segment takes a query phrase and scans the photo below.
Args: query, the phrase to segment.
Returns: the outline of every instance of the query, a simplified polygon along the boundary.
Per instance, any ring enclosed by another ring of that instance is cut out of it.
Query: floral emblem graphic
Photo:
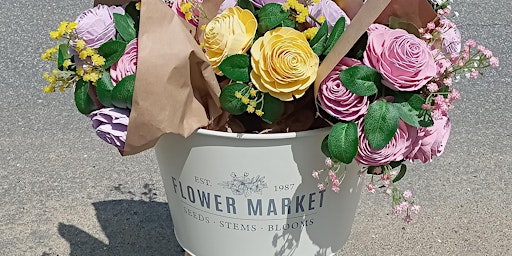
[[[233,172],[231,173],[232,181],[226,181],[219,183],[222,187],[226,189],[230,189],[234,195],[244,195],[246,198],[254,193],[258,194],[262,194],[262,190],[265,188],[268,188],[267,183],[264,181],[265,177],[263,176],[249,177],[249,173],[245,172],[244,174],[240,176]]]

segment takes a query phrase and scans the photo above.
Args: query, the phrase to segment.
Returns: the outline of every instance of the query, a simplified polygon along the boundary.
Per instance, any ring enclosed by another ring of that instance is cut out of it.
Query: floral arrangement
[[[49,93],[58,90],[62,92],[73,88],[75,104],[79,112],[90,117],[94,128],[99,137],[118,148],[123,150],[131,106],[136,75],[138,47],[137,40],[140,11],[140,2],[132,2],[123,7],[100,5],[85,11],[77,17],[76,21],[69,22],[65,21],[61,22],[57,30],[50,32],[50,39],[58,40],[59,44],[42,54],[42,59],[54,62],[57,68],[50,73],[45,73],[44,77],[50,84],[44,87],[44,92]],[[90,85],[94,86],[94,91]]]
[[[481,70],[490,66],[496,67],[500,63],[490,50],[472,40],[462,44],[460,32],[450,19],[454,16],[448,1],[430,1],[438,16],[423,28],[418,28],[406,20],[390,17],[389,24],[373,24],[321,83],[316,92],[314,84],[320,65],[333,48],[351,21],[342,9],[332,0],[224,0],[216,17],[207,17],[200,0],[177,0],[169,4],[176,13],[201,31],[198,42],[217,76],[221,91],[219,98],[222,109],[230,114],[222,129],[232,132],[279,132],[298,131],[331,126],[331,130],[322,143],[321,151],[326,155],[325,169],[313,171],[312,177],[319,180],[318,187],[320,191],[329,188],[337,192],[344,176],[341,165],[357,161],[372,178],[366,188],[373,194],[378,189],[391,196],[394,214],[403,214],[406,222],[412,221],[411,214],[420,211],[409,190],[402,191],[394,184],[406,174],[406,161],[426,163],[443,153],[451,128],[448,112],[461,95],[453,86],[461,77],[476,78],[481,75]],[[137,39],[140,2],[133,2],[122,7],[96,6],[80,15],[75,22],[63,22],[57,30],[50,33],[51,38],[66,41],[43,54],[42,58],[56,62],[57,67],[52,74],[44,74],[50,84],[44,88],[45,93],[73,88],[77,108],[80,112],[89,116],[98,135],[104,140],[122,150],[124,146],[132,99],[137,63]]]

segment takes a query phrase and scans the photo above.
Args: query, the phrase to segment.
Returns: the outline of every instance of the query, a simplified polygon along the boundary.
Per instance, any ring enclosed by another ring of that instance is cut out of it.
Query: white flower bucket
[[[176,238],[186,251],[195,256],[218,256],[241,255],[247,256],[278,255],[331,255],[342,249],[348,239],[364,182],[359,179],[360,166],[353,164],[345,166],[347,172],[338,194],[330,190],[320,192],[317,188],[317,181],[311,177],[312,171],[324,168],[324,157],[320,150],[320,145],[323,139],[329,132],[329,128],[293,133],[269,134],[240,134],[210,131],[201,129],[186,139],[178,135],[168,134],[161,137],[155,149],[174,225]]]

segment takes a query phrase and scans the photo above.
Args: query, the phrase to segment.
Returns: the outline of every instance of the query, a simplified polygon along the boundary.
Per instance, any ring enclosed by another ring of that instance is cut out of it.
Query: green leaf
[[[107,72],[103,72],[100,79],[97,81],[96,90],[97,95],[98,99],[101,103],[102,104],[107,107],[114,107],[111,96],[114,86],[112,82],[110,74]]]
[[[237,3],[238,6],[243,9],[246,9],[252,12],[253,14],[255,11],[255,9],[251,1],[249,0],[238,0]]]
[[[137,37],[134,20],[129,16],[131,15],[115,13],[113,15],[114,19],[115,27],[118,32],[124,40],[124,41],[129,42],[136,38]]]
[[[328,137],[328,147],[330,152],[334,158],[346,164],[348,164],[352,162],[357,153],[358,147],[358,128],[356,122],[342,123],[341,122],[334,125]]]
[[[280,100],[274,97],[267,93],[263,93],[263,106],[262,110],[264,113],[262,117],[263,120],[268,123],[271,124],[280,116],[282,112],[284,107],[284,103]]]
[[[289,11],[284,11],[280,4],[274,3],[269,3],[264,5],[261,9],[259,9],[257,13],[258,19],[258,33],[261,35],[265,33],[265,32],[278,26],[283,22],[289,17],[290,13]]]
[[[392,29],[402,29],[406,31],[411,34],[415,35],[416,37],[420,38],[420,36],[419,29],[413,24],[409,22],[404,21],[396,17],[392,16],[389,19],[389,27]]]
[[[248,85],[240,83],[232,83],[223,88],[219,97],[220,101],[221,107],[229,113],[233,115],[239,115],[245,112],[247,108],[247,105],[243,104],[240,99],[235,96],[235,92],[241,92],[244,90],[249,90]]]
[[[377,101],[369,105],[368,111],[364,119],[364,133],[371,147],[376,150],[379,150],[385,147],[391,140],[397,131],[400,117],[398,111],[390,103],[383,101]]]
[[[323,140],[321,146],[321,150],[323,154],[327,157],[331,157],[331,154],[329,150],[328,143],[328,139],[329,135],[327,135]]]
[[[410,125],[417,127],[422,127],[421,123],[422,117],[423,108],[421,107],[425,104],[425,100],[420,96],[416,94],[408,92],[395,92],[394,97],[394,105],[399,113],[402,120]]]
[[[297,25],[295,21],[288,18],[288,19],[283,20],[281,23],[281,27],[288,27],[296,29]]]
[[[58,58],[57,67],[62,70],[62,68],[63,64],[66,59],[70,59],[72,56],[73,55],[69,54],[68,49],[69,48],[68,44],[61,44],[59,45],[58,54]]]
[[[430,127],[434,125],[434,123],[433,119],[431,115],[431,110],[421,110],[420,113],[420,119],[419,123],[421,127]]]
[[[377,85],[381,83],[380,82],[382,78],[380,74],[374,69],[370,67],[363,65],[359,65],[357,66],[353,66],[341,72],[339,76],[344,86],[353,93],[362,96],[369,96],[378,93]]]
[[[236,54],[228,57],[222,61],[218,68],[225,76],[232,80],[242,82],[249,82],[250,80],[249,71],[250,73],[250,57],[245,54]]]
[[[119,108],[127,108],[131,109],[136,76],[134,74],[127,76],[120,80],[112,90],[111,96],[112,104]]]
[[[125,11],[126,13],[130,15],[130,16],[134,22],[134,27],[136,31],[136,34],[138,34],[140,21],[140,12],[136,7],[136,1],[132,1],[126,6]]]
[[[422,108],[423,110],[423,103],[424,105],[426,103],[425,99],[424,99],[420,96],[416,94],[415,93],[412,97],[411,96],[407,102],[412,108],[418,111],[420,111]]]
[[[314,53],[318,55],[319,56],[324,52],[326,43],[328,38],[328,26],[327,22],[323,22],[318,31],[311,41],[309,43]]]
[[[126,49],[127,43],[122,41],[116,40],[112,40],[114,41],[109,41],[101,45],[98,49],[100,55],[104,57],[105,58],[105,62],[104,69],[108,68],[113,64],[119,60],[124,53],[125,49]]]
[[[393,169],[401,165],[402,165],[403,160],[401,161],[393,161],[389,163],[389,166]]]
[[[74,96],[75,104],[79,112],[85,115],[89,114],[93,111],[96,110],[97,107],[94,102],[91,98],[88,93],[89,87],[89,83],[84,81],[85,80],[81,79],[76,82]]]
[[[326,43],[326,48],[324,51],[324,55],[328,55],[328,54],[332,49],[345,30],[345,19],[344,17],[340,17],[333,27],[333,28]]]
[[[407,170],[407,166],[404,164],[402,164],[399,172],[395,178],[394,178],[392,182],[394,183],[400,181],[405,175]]]
[[[419,115],[419,111],[414,109],[413,107],[406,102],[402,103],[393,103],[394,108],[395,107],[399,114],[401,119],[408,124],[412,126],[419,127],[420,127],[419,121],[420,121]]]

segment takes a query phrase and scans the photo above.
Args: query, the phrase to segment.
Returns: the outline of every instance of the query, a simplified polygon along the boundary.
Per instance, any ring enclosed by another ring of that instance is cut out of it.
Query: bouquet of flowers
[[[93,127],[99,137],[118,148],[123,150],[132,101],[137,66],[138,42],[137,38],[140,13],[140,2],[132,2],[123,7],[100,5],[85,11],[74,22],[62,21],[57,30],[50,32],[50,38],[60,41],[58,45],[47,50],[41,57],[46,60],[56,62],[56,67],[51,74],[45,72],[44,77],[49,83],[43,90],[47,93],[58,90],[63,92],[73,88],[75,104],[79,112],[91,118]]]
[[[219,10],[214,17],[209,17],[205,6],[214,2],[191,0],[176,0],[169,4],[176,14],[196,28],[195,39],[216,78],[218,93],[216,100],[225,114],[212,117],[220,124],[209,128],[231,132],[252,132],[261,133],[299,131],[331,126],[331,130],[322,143],[321,150],[326,156],[325,169],[313,171],[313,177],[319,180],[318,188],[338,191],[344,175],[340,166],[356,161],[373,177],[367,188],[372,194],[379,188],[392,197],[394,214],[404,214],[407,222],[411,221],[411,213],[419,210],[409,190],[401,192],[394,184],[406,174],[406,161],[428,162],[443,153],[451,128],[448,112],[460,95],[453,85],[462,77],[477,78],[485,67],[500,65],[491,51],[471,40],[462,45],[460,32],[450,19],[454,16],[448,1],[412,1],[416,4],[426,4],[433,17],[426,23],[404,14],[400,4],[394,3],[366,31],[327,75],[320,77],[319,68],[342,41],[345,28],[350,29],[354,11],[353,5],[346,4],[346,12],[331,0],[227,0],[216,6]],[[48,50],[42,57],[56,62],[57,67],[52,74],[44,74],[50,84],[44,88],[45,92],[73,88],[77,107],[80,112],[89,116],[98,136],[123,151],[135,84],[135,72],[137,68],[137,37],[139,29],[140,2],[131,2],[121,7],[99,5],[81,14],[75,22],[63,22],[57,30],[50,33],[52,39],[66,39],[64,43]]]

